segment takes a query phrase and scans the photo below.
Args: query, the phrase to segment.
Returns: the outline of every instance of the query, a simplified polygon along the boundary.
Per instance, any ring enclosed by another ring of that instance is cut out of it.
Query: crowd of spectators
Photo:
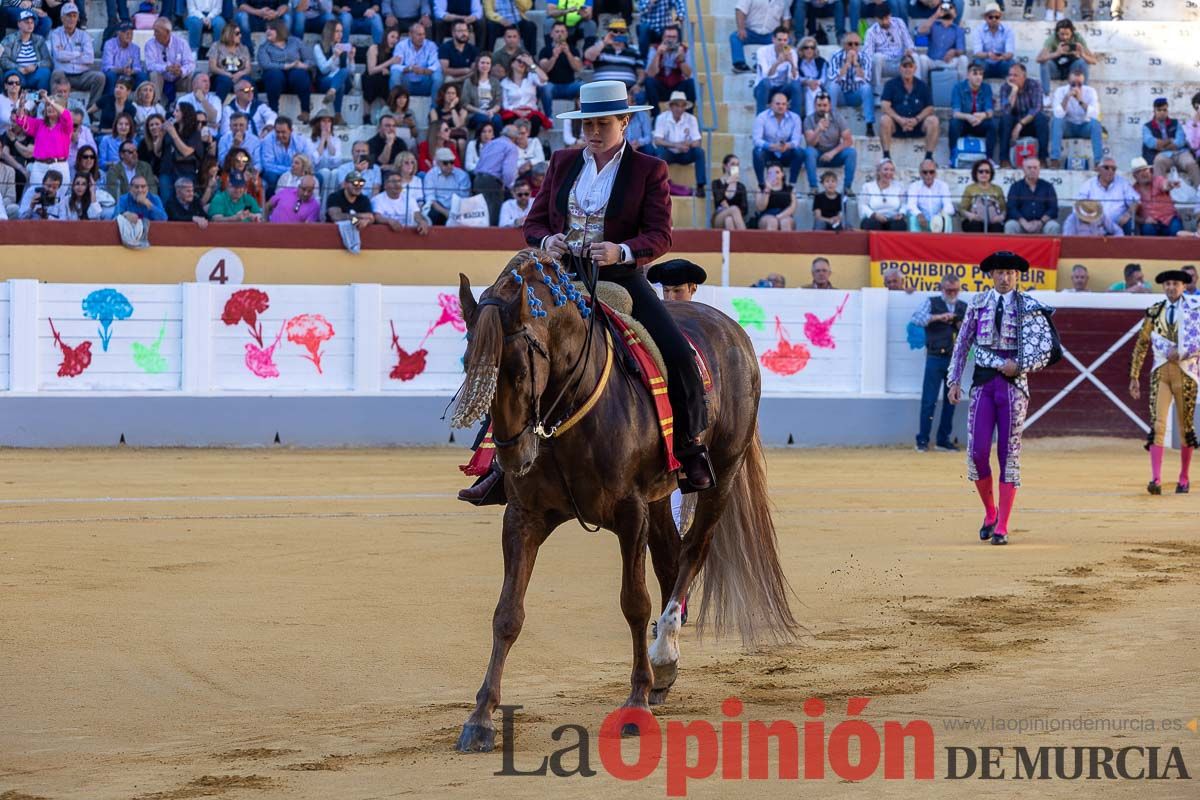
[[[985,6],[982,23],[965,36],[962,0],[737,0],[731,46],[734,71],[754,73],[755,118],[752,127],[754,183],[740,180],[740,159],[729,154],[711,185],[697,116],[695,66],[683,29],[688,13],[684,0],[559,0],[547,3],[544,40],[529,15],[532,0],[159,0],[107,0],[108,25],[97,47],[80,4],[3,0],[0,24],[12,29],[0,40],[0,215],[32,219],[111,219],[122,211],[155,220],[154,196],[168,219],[253,222],[330,221],[356,188],[355,205],[384,208],[354,215],[356,226],[375,223],[421,230],[454,222],[464,201],[483,199],[489,225],[519,224],[545,173],[551,138],[565,147],[582,147],[579,125],[553,120],[554,102],[576,99],[583,79],[615,79],[627,84],[631,101],[653,107],[633,117],[626,136],[631,146],[694,168],[694,179],[671,193],[712,197],[710,224],[725,228],[792,229],[799,205],[811,206],[815,230],[865,229],[1166,236],[1189,235],[1175,199],[1200,187],[1200,92],[1188,118],[1173,117],[1166,97],[1156,99],[1127,178],[1105,153],[1100,98],[1087,79],[1098,59],[1056,0],[1048,0],[1047,17],[1055,27],[1036,57],[1037,79],[1016,58],[1015,32],[996,3]],[[856,214],[848,214],[860,155],[842,106],[862,107],[867,136],[878,138],[883,155],[857,193]],[[1096,169],[1061,217],[1054,187],[1039,177],[1040,167]],[[925,153],[915,181],[899,181],[890,153],[897,139],[919,139]],[[971,167],[971,181],[956,201],[938,170]],[[344,101],[359,95],[368,136],[346,126]],[[1063,140],[1087,139],[1092,159],[1064,159]],[[833,18],[839,47],[825,59],[817,48],[829,43],[821,18]],[[995,185],[996,170],[1017,165],[1025,175],[1009,187]],[[934,95],[949,99],[948,125],[937,113]],[[942,136],[948,138],[949,162],[937,164]],[[283,96],[295,96],[294,113],[280,115]],[[132,195],[138,176],[146,183],[148,197]],[[222,212],[239,187],[236,214]],[[796,196],[802,170],[810,196]],[[749,65],[745,45],[762,44]],[[134,40],[137,28],[150,31],[142,46]]]
[[[708,179],[698,120],[691,111],[696,95],[692,58],[680,24],[688,14],[683,0],[636,0],[637,26],[630,0],[557,0],[546,5],[545,39],[539,42],[529,0],[171,0],[130,6],[125,0],[107,0],[109,23],[97,47],[78,4],[4,0],[2,24],[15,29],[0,38],[0,218],[42,220],[115,219],[207,223],[351,222],[356,228],[375,224],[421,232],[450,223],[520,226],[547,172],[550,132],[557,128],[564,147],[583,147],[580,126],[553,120],[554,101],[577,101],[583,79],[615,78],[625,83],[634,102],[652,106],[631,124],[630,145],[694,167],[695,181],[672,192],[703,195]],[[363,127],[350,128],[343,113],[345,99],[361,94]],[[477,199],[487,204],[484,218],[459,212]],[[290,113],[281,113],[284,95],[295,97]],[[601,31],[599,13],[614,14]],[[141,47],[135,32],[149,30]]]
[[[1192,98],[1192,115],[1172,118],[1167,98],[1153,99],[1153,117],[1142,127],[1142,156],[1128,165],[1128,181],[1105,152],[1100,96],[1088,82],[1090,68],[1099,61],[1058,0],[1048,0],[1046,18],[1055,26],[1036,57],[1037,79],[1016,56],[1016,30],[1003,22],[1003,7],[991,1],[969,37],[960,24],[963,6],[950,0],[849,1],[849,28],[841,0],[791,4],[777,0],[737,0],[737,30],[729,36],[734,72],[753,72],[756,113],[752,131],[755,177],[762,202],[755,203],[754,186],[739,191],[725,176],[714,184],[714,226],[730,228],[747,225],[773,230],[791,225],[779,219],[784,193],[796,186],[803,169],[811,198],[814,229],[855,224],[867,229],[950,231],[956,215],[963,231],[1165,236],[1188,235],[1175,202],[1194,203],[1200,183],[1200,92]],[[858,194],[858,220],[844,220],[845,207],[824,184],[830,168],[843,168],[842,200],[853,195],[852,183],[858,158],[842,106],[862,107],[866,136],[878,139],[883,156]],[[1054,187],[1037,177],[1042,165],[1053,170],[1096,170],[1076,197],[1066,198],[1072,212],[1061,222]],[[896,139],[919,139],[925,152],[917,181],[899,186],[890,152]],[[937,174],[937,168],[972,168],[971,183],[957,203]],[[814,19],[832,15],[840,47],[825,59],[816,49],[829,39]],[[1005,190],[991,183],[998,169],[1022,168],[1026,177]],[[1083,139],[1090,144],[1090,158],[1064,158],[1065,139]],[[942,136],[948,139],[949,160],[939,165],[935,151]],[[746,44],[761,45],[750,66]],[[939,118],[934,94],[940,94],[944,117]],[[1025,19],[1032,18],[1032,0],[1025,4]],[[1120,3],[1113,5],[1113,19],[1121,19]],[[996,92],[989,80],[1003,80]],[[1085,21],[1095,12],[1084,8]]]

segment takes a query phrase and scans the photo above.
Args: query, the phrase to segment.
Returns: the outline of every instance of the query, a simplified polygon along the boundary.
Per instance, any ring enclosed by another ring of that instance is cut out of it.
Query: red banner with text
[[[961,279],[965,291],[977,291],[989,285],[977,266],[987,256],[999,250],[1011,250],[1027,259],[1032,268],[1019,284],[1023,290],[1039,289],[1053,290],[1057,288],[1057,266],[1060,250],[1060,239],[1050,237],[1018,236],[992,236],[916,233],[871,232],[869,236],[870,270],[870,286],[884,287],[883,276],[888,269],[897,268],[903,276],[906,290],[936,291],[942,276],[952,274]]]

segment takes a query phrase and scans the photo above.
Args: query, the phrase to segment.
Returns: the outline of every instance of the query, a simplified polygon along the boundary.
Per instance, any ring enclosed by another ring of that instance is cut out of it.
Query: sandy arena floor
[[[528,596],[526,627],[507,664],[503,699],[525,707],[516,718],[516,766],[528,770],[560,746],[549,733],[567,722],[588,727],[595,778],[497,777],[501,755],[459,755],[451,749],[479,684],[490,647],[490,616],[499,588],[498,511],[471,509],[454,501],[461,450],[380,452],[128,451],[0,452],[0,799],[200,798],[666,797],[665,767],[636,785],[607,776],[596,754],[599,723],[628,693],[629,642],[617,595],[619,562],[615,537],[563,526],[542,551]],[[827,730],[845,718],[845,697],[870,696],[867,721],[928,719],[937,735],[936,780],[848,783],[827,772],[824,781],[692,781],[690,797],[1051,797],[1200,797],[1200,734],[1181,726],[1200,715],[1198,495],[1150,497],[1144,492],[1146,460],[1137,442],[1060,442],[1028,441],[1012,546],[997,549],[974,541],[980,515],[960,456],[902,451],[775,451],[768,456],[782,552],[806,634],[797,644],[748,654],[732,642],[697,641],[692,625],[684,629],[680,678],[658,719],[721,721],[720,702],[732,694],[747,703],[743,719],[803,721],[802,701],[816,695],[828,700]],[[1008,746],[1002,765],[1012,769],[1014,745],[1179,746],[1193,781],[946,781],[946,746]],[[949,729],[959,720],[1169,720],[1174,730],[1007,732]],[[1178,453],[1169,452],[1166,475],[1173,477]]]

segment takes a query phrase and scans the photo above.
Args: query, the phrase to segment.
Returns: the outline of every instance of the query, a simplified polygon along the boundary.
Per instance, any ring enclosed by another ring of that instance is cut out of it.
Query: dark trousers
[[[1043,163],[1047,159],[1049,135],[1049,124],[1046,114],[1039,111],[1030,124],[1022,127],[1020,137],[1033,137],[1037,139],[1038,147],[1038,157]],[[1010,162],[1011,134],[1019,117],[1009,114],[1003,114],[998,117],[998,147],[997,160],[1003,162]]]
[[[477,194],[482,194],[488,207],[489,215],[489,224],[494,227],[498,225],[500,208],[504,200],[505,188],[501,180],[492,175],[484,173],[478,173],[474,179],[473,184],[473,191]]]
[[[616,283],[629,291],[633,302],[632,316],[644,325],[662,354],[667,371],[667,387],[674,418],[674,436],[676,452],[688,446],[708,425],[703,383],[690,345],[641,270],[633,266],[603,267],[599,279]]]
[[[917,445],[926,447],[929,443],[936,402],[940,393],[942,400],[942,407],[936,442],[939,446],[951,444],[954,409],[948,399],[948,388],[945,382],[950,363],[950,356],[929,353],[926,360],[920,409],[919,431],[916,438]]]
[[[983,120],[979,126],[972,126],[960,119],[952,119],[949,124],[949,144],[952,161],[957,155],[958,143],[960,138],[967,137],[984,138],[986,145],[985,152],[989,157],[996,152],[997,139],[996,134],[996,127],[992,119]],[[955,164],[951,163],[952,169]]]
[[[306,69],[294,68],[286,71],[278,68],[271,68],[263,71],[263,81],[268,98],[268,106],[278,114],[280,97],[285,91],[298,95],[302,112],[308,113],[310,109],[310,102],[312,83],[311,76]]]

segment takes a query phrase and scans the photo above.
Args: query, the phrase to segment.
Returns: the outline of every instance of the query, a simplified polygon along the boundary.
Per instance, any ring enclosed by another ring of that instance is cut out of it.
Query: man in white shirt
[[[1098,163],[1096,176],[1085,183],[1080,189],[1078,199],[1086,201],[1096,201],[1101,207],[1103,216],[1123,230],[1126,235],[1132,235],[1134,221],[1141,198],[1128,180],[1118,174],[1116,162],[1111,156],[1106,156]]]
[[[414,177],[406,186],[399,172],[391,172],[387,178],[384,191],[371,199],[376,224],[386,224],[393,231],[414,227],[420,235],[427,235],[431,226],[429,219],[423,214],[421,209],[424,202],[424,192],[420,182]]]
[[[788,97],[790,108],[801,108],[798,88],[796,82],[799,77],[797,51],[789,45],[789,34],[787,28],[781,27],[775,30],[772,44],[759,49],[756,56],[757,68],[757,78],[754,88],[754,95],[756,103],[756,114],[762,113],[766,108],[771,95],[781,92]]]
[[[229,107],[222,115],[222,133],[230,133],[229,123],[233,115],[240,112],[246,116],[250,132],[259,137],[265,136],[272,130],[277,114],[267,104],[257,99],[254,84],[249,80],[244,78],[236,84],[234,92],[227,103]]]
[[[919,167],[920,178],[909,185],[907,207],[909,230],[917,232],[949,233],[953,231],[952,219],[954,208],[948,185],[937,177],[937,165],[931,160],[924,160]]]
[[[500,208],[499,219],[499,227],[521,227],[532,205],[530,184],[524,179],[520,179],[513,185],[513,197],[505,201]]]
[[[220,137],[222,115],[225,110],[218,95],[210,91],[210,77],[207,73],[197,72],[193,77],[191,84],[191,92],[180,97],[177,101],[177,105],[191,105],[198,113],[202,112],[207,115],[207,126],[214,137]]]
[[[730,36],[731,51],[733,67],[736,72],[748,72],[752,70],[746,62],[744,44],[769,44],[772,40],[773,32],[785,24],[785,20],[790,20],[792,3],[788,0],[738,0],[735,7],[735,14],[737,29]]]
[[[1064,138],[1079,138],[1092,140],[1093,163],[1099,164],[1103,157],[1103,146],[1098,93],[1091,87],[1085,85],[1085,73],[1083,68],[1077,65],[1071,68],[1067,83],[1054,91],[1051,103],[1052,116],[1049,150],[1051,170],[1061,168],[1062,143]]]
[[[700,146],[701,140],[698,119],[686,110],[692,105],[681,91],[672,92],[669,102],[669,113],[659,115],[655,123],[653,138],[655,154],[669,164],[694,164],[696,184],[696,196],[703,197],[706,184],[706,154]]]

